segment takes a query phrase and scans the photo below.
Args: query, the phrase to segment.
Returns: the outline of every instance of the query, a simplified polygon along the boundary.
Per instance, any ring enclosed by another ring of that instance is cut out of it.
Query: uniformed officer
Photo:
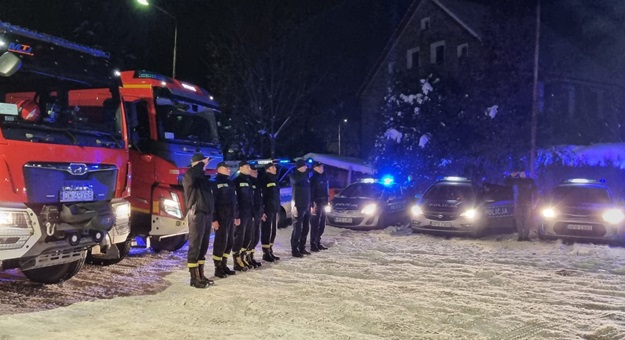
[[[214,207],[214,198],[209,179],[205,174],[205,168],[208,163],[208,158],[201,153],[195,153],[191,159],[191,166],[186,172],[183,179],[183,185],[189,230],[188,265],[191,277],[190,281],[190,285],[196,288],[204,288],[208,285],[214,284],[214,281],[206,278],[204,274],[205,256],[208,249],[211,230],[211,222],[213,217]]]
[[[312,252],[316,252],[327,249],[320,242],[326,226],[326,208],[329,202],[329,186],[327,178],[324,172],[324,165],[316,160],[313,164],[313,170],[311,178],[310,176],[311,194],[311,198],[313,205],[313,212],[311,216],[310,246]]]
[[[240,221],[240,225],[235,227],[234,236],[233,251],[234,271],[246,271],[254,267],[247,261],[247,248],[251,241],[251,237],[253,217],[253,190],[250,179],[251,168],[247,161],[241,161],[239,164],[239,173],[233,181],[235,187]]]
[[[272,163],[265,164],[265,173],[261,178],[261,182],[263,201],[263,210],[266,217],[262,224],[261,231],[261,242],[263,254],[262,260],[269,262],[274,262],[281,259],[273,253],[273,246],[276,236],[278,220],[278,215],[281,209],[280,198],[280,189],[277,177],[277,169],[276,165]]]
[[[238,212],[236,193],[234,185],[230,180],[230,169],[225,162],[220,162],[217,167],[217,175],[213,184],[215,197],[215,212],[213,220],[213,227],[215,230],[215,239],[213,249],[213,258],[215,265],[215,276],[225,278],[229,275],[234,275],[236,271],[230,270],[227,266],[227,261],[233,246],[234,230],[234,226],[240,224]]]
[[[263,265],[261,263],[256,261],[254,257],[255,248],[260,242],[261,223],[267,218],[263,211],[263,202],[262,189],[258,177],[258,171],[257,167],[252,167],[250,174],[250,181],[252,185],[253,193],[253,217],[251,237],[251,241],[247,247],[248,262],[252,264],[256,268],[257,268]]]
[[[513,177],[506,180],[507,183],[512,185],[514,204],[514,219],[518,234],[518,241],[529,241],[529,236],[532,223],[532,211],[537,200],[537,190],[535,185],[533,179],[527,177],[524,172],[523,172],[513,174]]]
[[[295,168],[290,175],[290,181],[293,193],[293,200],[292,213],[294,220],[293,229],[291,237],[291,243],[292,257],[301,257],[312,254],[305,249],[306,242],[309,230],[311,201],[310,200],[310,186],[308,166],[304,159],[297,159]]]

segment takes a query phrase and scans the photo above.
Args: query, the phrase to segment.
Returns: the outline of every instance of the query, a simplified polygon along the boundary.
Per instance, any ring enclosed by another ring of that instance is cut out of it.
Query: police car
[[[511,186],[488,184],[481,187],[466,178],[450,176],[440,179],[430,186],[416,204],[411,207],[411,228],[416,232],[421,232],[449,234],[459,234],[471,236],[480,236],[488,229],[497,229],[501,231],[515,231],[513,213],[513,195]]]
[[[385,177],[380,180],[368,178],[351,184],[338,193],[326,208],[327,216],[327,224],[337,227],[343,227],[355,229],[369,229],[384,228],[392,224],[406,222],[408,218],[408,199],[403,193],[399,185],[396,184],[391,177]]]
[[[558,238],[570,240],[597,240],[615,243],[622,243],[625,235],[625,213],[612,194],[608,186],[604,182],[588,179],[570,179],[564,181],[554,188],[540,209],[540,215],[541,223],[538,229],[539,239],[554,239]]]

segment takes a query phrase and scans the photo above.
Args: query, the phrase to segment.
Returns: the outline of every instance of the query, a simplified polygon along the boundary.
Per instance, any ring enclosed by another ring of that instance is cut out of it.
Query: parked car
[[[540,209],[540,218],[541,222],[538,229],[539,239],[549,239],[584,240],[591,241],[596,240],[614,243],[623,243],[625,236],[625,214],[620,204],[614,197],[609,187],[601,181],[586,179],[571,179],[564,181],[554,188]]]
[[[480,186],[465,177],[443,177],[432,184],[411,208],[412,219],[411,223],[412,231],[452,235],[457,234],[472,236],[479,236],[489,229],[495,229],[501,231],[511,231],[515,230],[513,214],[513,195],[511,186],[488,184]]]
[[[343,227],[357,229],[369,229],[384,228],[392,224],[408,222],[408,198],[404,195],[400,186],[395,183],[391,178],[386,177],[380,180],[369,178],[351,184],[338,193],[326,208],[327,216],[327,224],[337,227]]]

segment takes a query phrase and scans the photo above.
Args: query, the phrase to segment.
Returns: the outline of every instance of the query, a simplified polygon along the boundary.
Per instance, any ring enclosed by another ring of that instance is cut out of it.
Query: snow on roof
[[[351,170],[362,173],[367,174],[374,174],[375,169],[367,165],[361,160],[356,158],[339,156],[336,155],[326,154],[309,153],[302,157],[306,159],[311,158],[316,161],[320,162],[326,165],[338,168],[347,170]]]
[[[621,169],[625,169],[625,143],[603,143],[601,144],[595,144],[587,146],[563,145],[550,148],[546,150],[539,150],[538,157],[540,164],[545,165],[560,162],[565,165],[570,166],[594,165],[605,166],[613,166]]]

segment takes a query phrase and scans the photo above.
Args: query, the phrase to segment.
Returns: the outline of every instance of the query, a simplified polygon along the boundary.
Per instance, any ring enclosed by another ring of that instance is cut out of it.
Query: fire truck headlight
[[[174,217],[178,218],[182,218],[182,214],[180,206],[180,202],[177,200],[163,198],[161,199],[162,207],[163,211],[168,214]]]
[[[121,219],[126,219],[130,217],[131,209],[130,203],[126,202],[121,204],[120,204],[115,207],[115,212],[116,218]]]
[[[618,209],[609,209],[603,213],[602,218],[607,222],[613,224],[617,224],[621,222],[625,219],[625,215],[622,210]]]

